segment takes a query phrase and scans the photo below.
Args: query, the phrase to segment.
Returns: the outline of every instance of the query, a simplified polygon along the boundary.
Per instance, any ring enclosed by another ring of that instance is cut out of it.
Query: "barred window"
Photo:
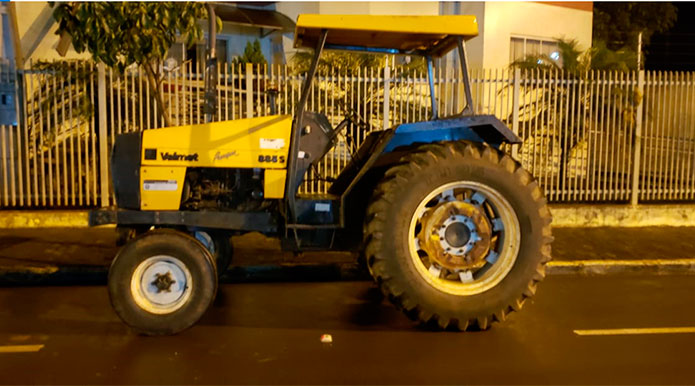
[[[510,62],[522,59],[530,55],[546,55],[557,62],[561,67],[562,64],[557,41],[526,37],[511,37],[510,52]]]

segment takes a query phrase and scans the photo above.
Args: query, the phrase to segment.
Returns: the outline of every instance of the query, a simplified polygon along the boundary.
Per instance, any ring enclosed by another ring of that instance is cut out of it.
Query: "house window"
[[[205,60],[206,56],[207,44],[205,43],[199,43],[187,49],[186,54],[186,60],[191,60],[194,64],[196,63],[203,68],[205,67]],[[219,39],[219,37],[216,41],[216,56],[218,60],[218,64],[224,65],[228,62],[227,47],[227,39]]]
[[[167,58],[165,62],[165,66],[172,69],[187,61],[191,60],[194,70],[197,63],[201,68],[205,68],[205,61],[207,45],[203,43],[196,44],[188,48],[182,43],[176,43],[172,45],[167,54]],[[226,64],[228,61],[227,46],[227,39],[217,39],[216,43],[216,54],[219,64]]]
[[[562,65],[561,58],[559,53],[558,42],[554,40],[549,40],[525,37],[512,37],[510,47],[510,62],[523,59],[530,55],[537,56],[544,55],[557,62],[561,67]]]

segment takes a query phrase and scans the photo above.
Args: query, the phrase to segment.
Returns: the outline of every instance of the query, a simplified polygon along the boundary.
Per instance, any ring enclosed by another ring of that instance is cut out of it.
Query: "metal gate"
[[[551,202],[621,202],[691,200],[695,199],[695,108],[695,73],[589,71],[580,75],[551,70],[472,70],[471,77],[476,113],[496,115],[525,140],[522,145],[504,147],[537,177]],[[122,74],[87,61],[33,63],[30,70],[16,70],[6,63],[0,63],[0,125],[0,208],[75,208],[113,205],[108,169],[109,151],[117,134],[164,126],[143,72],[132,66]],[[335,126],[350,108],[369,121],[370,127],[351,128],[353,141],[345,141],[346,132],[316,170],[321,177],[337,176],[369,131],[426,119],[431,113],[427,74],[406,67],[357,68],[348,72],[335,68],[319,73],[309,96],[308,108],[325,114]],[[293,114],[304,77],[285,65],[219,65],[216,121],[269,115],[274,99],[279,114]],[[176,68],[163,68],[161,91],[174,126],[203,122],[204,70],[189,61]],[[440,116],[460,112],[465,102],[460,73],[438,68],[433,77]],[[311,174],[302,189],[308,192],[325,192],[330,184]]]

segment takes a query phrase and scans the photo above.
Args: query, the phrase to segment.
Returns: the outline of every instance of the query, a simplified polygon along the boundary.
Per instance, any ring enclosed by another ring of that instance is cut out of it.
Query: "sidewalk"
[[[680,272],[695,272],[695,227],[671,227],[605,228],[554,228],[553,259],[547,270],[549,274],[577,273],[600,274],[619,272],[644,271],[659,273]],[[37,228],[31,229],[0,229],[0,283],[33,283],[51,276],[67,283],[77,275],[79,282],[103,283],[111,260],[117,253],[114,228]],[[364,278],[365,276],[356,263],[356,256],[349,253],[333,252],[315,252],[298,255],[281,251],[277,240],[255,233],[233,238],[234,250],[233,264],[226,278],[233,280],[265,280],[274,278],[284,280],[323,280]]]

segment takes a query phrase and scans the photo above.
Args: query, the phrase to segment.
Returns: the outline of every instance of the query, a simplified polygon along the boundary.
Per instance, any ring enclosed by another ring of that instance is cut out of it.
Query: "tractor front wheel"
[[[198,321],[211,303],[215,295],[217,287],[217,275],[213,258],[203,245],[194,238],[185,233],[169,229],[156,229],[148,232],[131,241],[121,249],[109,269],[108,288],[112,306],[120,318],[138,333],[149,335],[162,335],[175,334],[188,328]]]
[[[492,321],[503,321],[509,312],[519,310],[526,299],[535,293],[537,283],[544,278],[544,266],[550,260],[551,218],[543,193],[530,174],[510,157],[486,145],[466,142],[449,142],[421,146],[402,157],[397,165],[389,169],[375,191],[367,212],[365,228],[367,262],[371,273],[386,295],[412,319],[444,329],[451,328],[466,330],[470,328],[487,329]]]

